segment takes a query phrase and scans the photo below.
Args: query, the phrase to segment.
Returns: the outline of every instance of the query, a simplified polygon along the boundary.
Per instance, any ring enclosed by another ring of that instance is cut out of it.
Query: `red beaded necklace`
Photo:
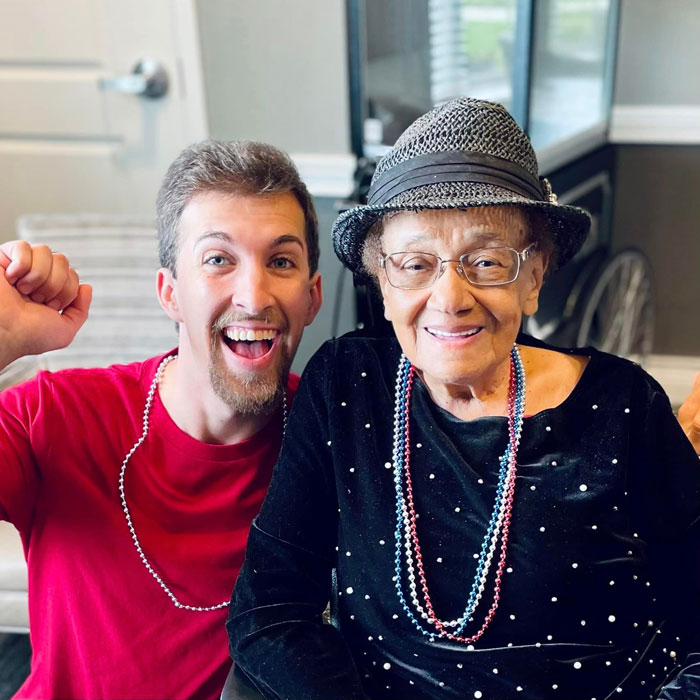
[[[501,467],[493,514],[484,540],[474,580],[465,612],[456,620],[442,621],[435,614],[424,569],[423,557],[416,526],[417,514],[415,508],[410,467],[410,401],[415,369],[406,358],[402,356],[397,377],[395,411],[394,442],[394,480],[397,494],[396,569],[395,583],[399,599],[405,612],[422,633],[431,638],[442,637],[464,643],[472,643],[481,637],[492,620],[499,604],[502,575],[505,565],[517,466],[516,457],[521,435],[524,410],[525,375],[518,349],[514,345],[511,355],[508,403],[508,446],[500,461]],[[472,636],[463,636],[462,631],[472,619],[474,612],[482,597],[499,539],[501,543],[494,581],[493,601],[481,627]],[[416,611],[436,632],[426,630],[408,605],[403,593],[402,578],[402,550],[405,557],[405,566],[410,598]],[[423,605],[417,595],[416,567],[423,599]]]

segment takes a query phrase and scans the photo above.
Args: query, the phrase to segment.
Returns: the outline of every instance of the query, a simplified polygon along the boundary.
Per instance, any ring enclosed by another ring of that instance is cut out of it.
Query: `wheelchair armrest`
[[[221,700],[264,700],[264,697],[241,672],[236,669],[235,665],[232,666],[227,677],[221,696]]]

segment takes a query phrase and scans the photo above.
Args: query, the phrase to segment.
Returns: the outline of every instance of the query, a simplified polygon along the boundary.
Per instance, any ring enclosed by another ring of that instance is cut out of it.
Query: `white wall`
[[[696,78],[700,72],[700,43],[697,38],[700,25],[700,0],[622,0],[614,101],[610,133],[612,143],[639,144],[700,145],[700,81]]]
[[[700,27],[700,2],[696,0],[621,0],[619,43],[614,103],[618,105],[700,105],[700,42],[697,37]]]
[[[197,5],[207,102],[210,137],[224,139],[248,139],[269,142],[291,153],[346,154],[350,152],[345,3],[341,0],[197,0]]]
[[[338,282],[342,267],[332,251],[330,229],[337,213],[334,200],[348,195],[351,189],[355,158],[351,155],[345,0],[196,0],[210,137],[220,139],[246,139],[270,142],[291,154],[316,201],[319,216],[321,257],[319,267],[324,282],[324,304],[315,322],[306,330],[293,369],[300,372],[312,354],[331,334]],[[346,275],[337,331],[341,333],[353,328],[355,314],[352,299],[352,280]]]

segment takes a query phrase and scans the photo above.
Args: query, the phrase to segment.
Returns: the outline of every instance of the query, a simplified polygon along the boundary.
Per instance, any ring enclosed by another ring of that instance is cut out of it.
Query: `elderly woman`
[[[584,700],[700,697],[700,674],[692,666],[698,615],[698,516],[700,512],[700,472],[693,449],[674,418],[663,390],[636,365],[590,348],[570,351],[550,348],[518,335],[523,315],[533,314],[547,269],[571,259],[587,234],[589,217],[580,209],[558,205],[546,180],[538,179],[536,158],[527,137],[500,105],[464,98],[437,107],[411,125],[376,168],[368,205],[342,213],[334,227],[335,250],[351,271],[368,273],[378,283],[396,338],[374,339],[355,334],[327,343],[308,365],[291,414],[282,452],[265,504],[253,527],[227,624],[236,665],[266,697],[298,700],[459,698]],[[322,612],[330,600],[332,625],[322,624]]]

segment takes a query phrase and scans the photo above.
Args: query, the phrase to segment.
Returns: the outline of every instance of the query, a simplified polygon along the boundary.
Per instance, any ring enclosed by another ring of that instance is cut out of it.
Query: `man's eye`
[[[221,266],[226,264],[229,262],[227,258],[221,255],[213,255],[205,258],[205,264],[215,266]]]
[[[271,260],[271,266],[275,269],[281,270],[290,269],[294,267],[294,262],[290,258],[284,257],[279,257]]]

